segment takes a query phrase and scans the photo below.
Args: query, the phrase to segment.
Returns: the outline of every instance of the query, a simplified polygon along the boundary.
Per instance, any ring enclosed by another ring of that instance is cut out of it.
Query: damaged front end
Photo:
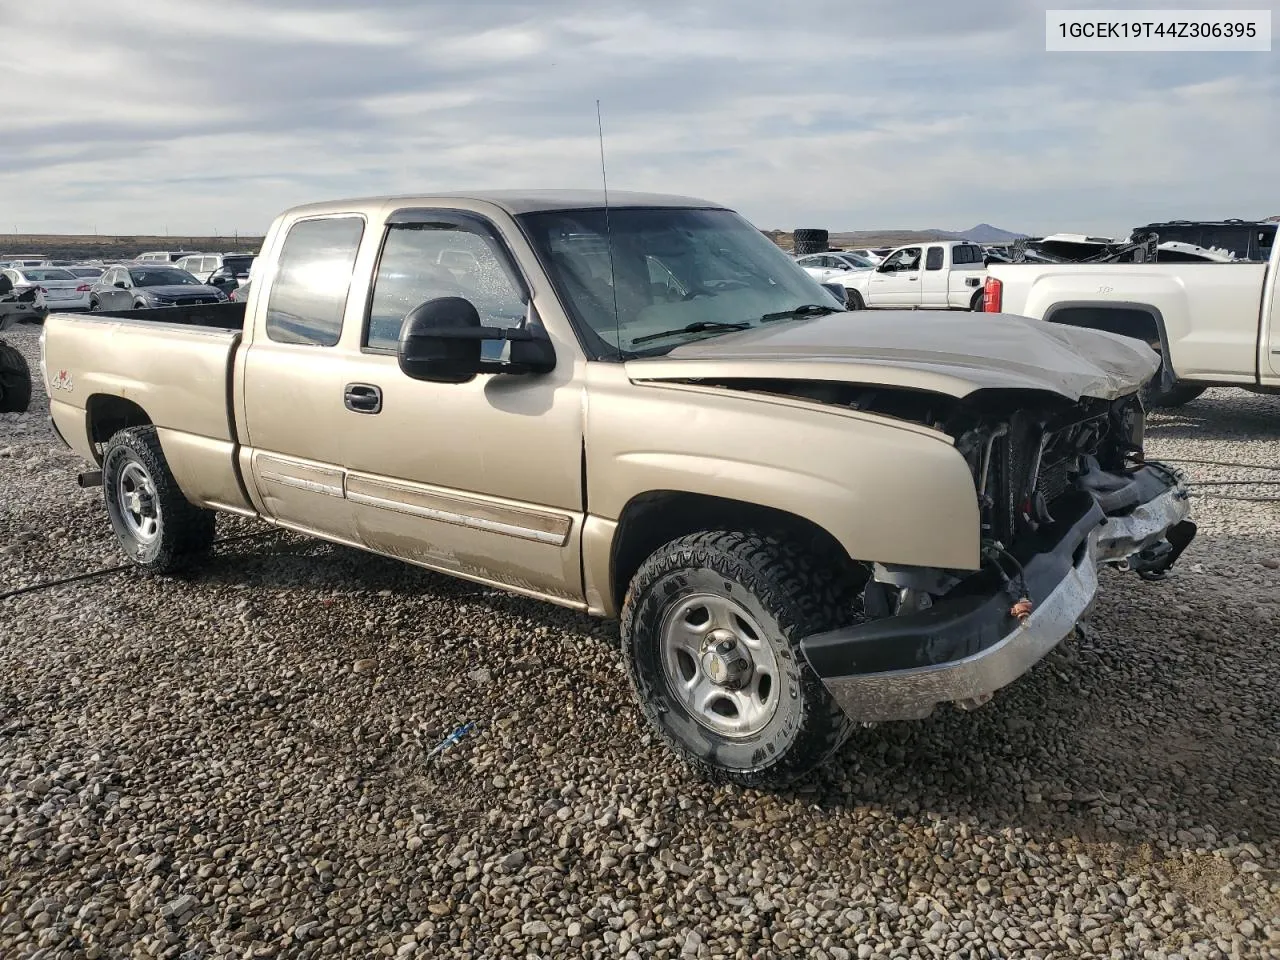
[[[1015,680],[1071,633],[1091,607],[1098,588],[1097,568],[1106,564],[1156,580],[1169,570],[1194,536],[1185,477],[1166,465],[1146,462],[1143,453],[1144,414],[1137,394],[1110,400],[1084,397],[1078,400],[991,390],[929,412],[931,426],[949,433],[972,471],[981,514],[981,568],[975,572],[875,564],[864,591],[861,623],[801,641],[807,659],[847,715],[860,721],[921,718],[946,701],[968,709],[986,702],[996,690]]]

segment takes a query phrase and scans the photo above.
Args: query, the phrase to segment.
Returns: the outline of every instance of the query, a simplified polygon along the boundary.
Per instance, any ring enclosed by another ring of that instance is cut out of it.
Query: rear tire
[[[1144,388],[1143,395],[1144,401],[1148,407],[1157,408],[1176,408],[1192,402],[1203,394],[1208,387],[1202,386],[1176,383],[1171,387],[1165,388],[1158,381],[1154,380]]]
[[[9,344],[0,342],[0,412],[11,413],[25,413],[29,407],[33,389],[29,366],[23,354]]]
[[[214,540],[215,513],[192,504],[184,497],[167,464],[154,426],[126,428],[113,435],[107,444],[102,466],[104,496],[112,527],[126,556],[147,573],[166,574],[185,568],[208,553]]]
[[[984,305],[984,296],[983,291],[980,290],[975,293],[971,299],[969,309],[972,312],[982,312]]]
[[[1164,384],[1164,362],[1161,356],[1161,364],[1156,373],[1142,389],[1141,395],[1145,406],[1149,408],[1172,408],[1179,407],[1191,402],[1204,393],[1208,387],[1194,384],[1175,382],[1167,388]],[[1159,344],[1152,346],[1159,353]]]
[[[803,656],[799,644],[803,637],[839,626],[853,617],[851,597],[832,565],[820,563],[793,546],[760,534],[716,531],[685,536],[660,547],[642,565],[629,586],[621,619],[622,650],[631,682],[647,720],[677,755],[706,779],[749,787],[774,788],[786,785],[826,761],[844,744],[853,728]]]

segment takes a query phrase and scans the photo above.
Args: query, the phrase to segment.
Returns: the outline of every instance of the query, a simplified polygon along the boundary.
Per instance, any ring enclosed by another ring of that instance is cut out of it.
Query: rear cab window
[[[941,270],[944,262],[944,252],[942,247],[931,246],[927,249],[926,260],[926,270],[933,271]]]
[[[355,215],[299,220],[290,227],[278,259],[276,276],[269,292],[266,314],[266,333],[271,340],[280,343],[331,346],[338,344],[355,262],[364,229],[364,219]]]

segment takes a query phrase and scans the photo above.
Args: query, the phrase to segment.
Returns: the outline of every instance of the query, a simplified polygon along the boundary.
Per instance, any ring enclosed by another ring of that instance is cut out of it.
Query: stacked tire
[[[829,248],[829,233],[826,229],[806,228],[793,230],[794,251],[796,255],[802,255],[826,252]]]
[[[6,343],[0,341],[0,413],[21,413],[27,411],[32,396],[32,382],[29,367],[24,357],[17,349]]]

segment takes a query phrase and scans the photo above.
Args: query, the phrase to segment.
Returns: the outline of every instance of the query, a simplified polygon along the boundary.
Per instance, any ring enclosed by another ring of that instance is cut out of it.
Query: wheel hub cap
[[[716,630],[708,637],[707,648],[702,657],[702,666],[711,681],[718,686],[734,690],[741,689],[750,679],[753,667],[749,652],[730,631]]]
[[[711,594],[687,596],[672,606],[664,617],[661,636],[663,668],[669,688],[684,709],[697,723],[726,738],[739,739],[753,736],[765,728],[777,712],[782,690],[782,673],[773,646],[755,617],[740,603],[727,597]]]
[[[154,484],[149,474],[141,464],[135,461],[127,464],[121,472],[117,484],[117,496],[121,517],[130,534],[139,542],[148,543],[158,538],[160,519]]]

